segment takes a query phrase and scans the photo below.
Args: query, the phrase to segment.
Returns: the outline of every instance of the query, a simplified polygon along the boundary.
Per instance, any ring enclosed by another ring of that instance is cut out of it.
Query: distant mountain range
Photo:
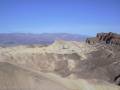
[[[0,33],[0,45],[12,45],[27,44],[50,44],[54,42],[56,40],[62,39],[63,40],[72,41],[70,40],[75,41],[83,41],[85,40],[87,36],[83,35],[74,34],[60,33],[50,33],[36,34],[26,33],[28,34],[24,33]]]

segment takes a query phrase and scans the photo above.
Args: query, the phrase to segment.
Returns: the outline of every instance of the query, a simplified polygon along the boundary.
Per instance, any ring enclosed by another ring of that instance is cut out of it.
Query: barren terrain
[[[0,47],[0,82],[1,80],[0,87],[1,89],[10,90],[14,90],[12,89],[19,90],[120,90],[120,87],[116,85],[116,84],[120,83],[114,80],[120,73],[120,56],[119,58],[120,52],[120,47],[118,46],[105,45],[103,44],[89,45],[83,42],[69,41],[57,40],[59,41],[56,41],[52,44],[48,46],[34,45],[22,45],[10,47]]]

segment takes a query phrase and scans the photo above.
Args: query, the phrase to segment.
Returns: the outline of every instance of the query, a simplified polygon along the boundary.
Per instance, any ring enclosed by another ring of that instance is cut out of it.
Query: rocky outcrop
[[[97,37],[88,38],[86,39],[86,43],[92,44],[101,43],[109,44],[120,45],[120,35],[115,33],[110,32],[108,33],[99,33],[95,36]]]
[[[98,38],[94,37],[92,38],[88,38],[86,39],[86,43],[93,44],[97,43],[99,41]]]
[[[116,83],[116,84],[120,86],[120,75],[119,75],[117,76],[116,76],[114,80]]]

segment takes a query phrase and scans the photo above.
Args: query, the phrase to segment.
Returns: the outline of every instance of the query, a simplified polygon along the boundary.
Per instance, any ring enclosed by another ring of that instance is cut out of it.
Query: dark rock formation
[[[115,33],[110,32],[108,33],[99,33],[95,36],[97,37],[87,38],[86,43],[92,44],[101,43],[112,44],[116,45],[120,45],[120,35]]]
[[[120,85],[120,75],[119,75],[117,76],[116,76],[114,80],[116,83],[116,84]]]
[[[81,61],[79,59],[79,61],[76,65],[72,72],[75,76],[76,75],[77,78],[92,79],[90,78],[94,79],[97,78],[95,79],[103,80],[108,82],[113,83],[117,85],[120,85],[120,47],[118,46],[114,46],[106,44],[107,45],[101,44],[97,44],[99,45],[94,45],[97,47],[97,51],[94,51],[88,54],[91,56],[87,56],[89,57],[85,60]]]
[[[92,38],[88,38],[86,39],[86,43],[93,44],[97,43],[98,42],[98,38],[94,37]]]

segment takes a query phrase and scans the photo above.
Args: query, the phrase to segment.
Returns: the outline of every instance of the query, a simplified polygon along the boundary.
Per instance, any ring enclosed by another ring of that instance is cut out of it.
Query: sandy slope
[[[34,72],[26,70],[14,65],[7,63],[1,62],[0,65],[0,90],[69,90],[62,85],[60,85],[60,84],[49,79],[44,76]]]
[[[74,80],[64,79],[60,77],[53,74],[46,74],[38,72],[38,73],[34,71],[29,71],[31,70],[24,69],[15,65],[5,62],[1,62],[0,65],[0,90],[120,90],[120,88],[116,86],[106,83],[103,84],[99,83],[99,84],[95,82],[94,83],[89,81],[89,82],[86,80],[78,79],[80,80]]]

